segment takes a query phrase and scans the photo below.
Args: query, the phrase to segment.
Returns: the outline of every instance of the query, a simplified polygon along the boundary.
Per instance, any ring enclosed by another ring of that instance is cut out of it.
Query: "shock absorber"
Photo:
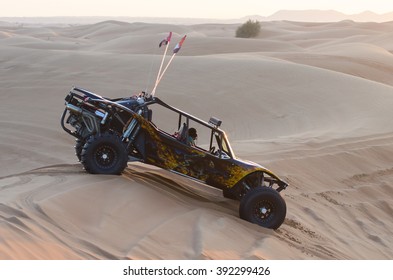
[[[136,119],[137,118],[133,118],[127,128],[124,132],[122,136],[122,140],[128,139],[129,137],[136,127],[139,127],[138,122]],[[137,112],[138,115],[141,115],[143,111],[142,109],[139,109]],[[139,129],[136,130],[139,131]]]

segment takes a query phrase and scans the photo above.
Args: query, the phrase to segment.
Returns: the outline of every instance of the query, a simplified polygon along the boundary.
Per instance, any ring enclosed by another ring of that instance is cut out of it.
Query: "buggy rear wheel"
[[[239,214],[240,218],[267,228],[275,229],[279,228],[285,219],[286,213],[286,205],[285,201],[277,191],[271,188],[265,187],[257,187],[259,188],[252,189],[243,197],[240,203],[239,210]]]
[[[88,172],[94,174],[120,174],[124,170],[127,165],[128,159],[128,155],[125,147],[118,136],[114,134],[106,132],[106,133],[93,136],[88,139],[83,147],[81,155],[81,162],[86,170]]]
[[[75,153],[78,159],[78,161],[81,161],[81,155],[83,148],[83,147],[85,144],[85,140],[77,139],[76,138],[75,147],[74,145],[75,151]]]

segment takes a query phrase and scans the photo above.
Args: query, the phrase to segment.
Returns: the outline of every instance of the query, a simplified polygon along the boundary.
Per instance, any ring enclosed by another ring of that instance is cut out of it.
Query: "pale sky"
[[[325,1],[313,0],[241,0],[171,0],[1,0],[0,17],[28,16],[119,16],[142,17],[172,17],[195,18],[212,18],[225,19],[238,18],[249,15],[255,15],[268,16],[279,10],[302,10],[306,9],[335,10],[349,14],[357,13],[368,10],[378,13],[382,13],[393,12],[393,0],[329,0]]]

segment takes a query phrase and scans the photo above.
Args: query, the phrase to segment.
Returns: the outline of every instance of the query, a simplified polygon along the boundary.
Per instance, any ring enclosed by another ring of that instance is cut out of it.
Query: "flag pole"
[[[164,69],[162,73],[158,78],[156,82],[155,88],[153,90],[154,92],[156,88],[160,82],[166,71],[176,55],[176,53],[174,53],[170,59],[168,63]]]
[[[186,34],[175,47],[173,51],[173,54],[166,66],[162,72],[160,76],[160,74],[162,66],[162,65],[161,65],[160,69],[159,74],[157,77],[157,79],[154,87],[151,94],[154,97],[155,92],[157,87],[165,73],[169,66],[173,60],[177,53],[180,49],[183,43],[186,38]],[[163,64],[164,58],[162,61],[162,64]],[[168,48],[168,45],[167,46]]]
[[[159,82],[159,79],[164,62],[169,45],[172,36],[172,32],[170,32],[167,38],[161,41],[159,45],[160,48],[162,44],[165,44],[166,46],[161,62],[159,70],[157,76],[154,88],[152,91],[152,96],[154,96],[156,87]]]
[[[165,51],[158,73],[154,87],[151,93],[151,94],[154,98],[156,87],[157,89],[158,84],[160,80],[160,75],[161,71],[165,58],[168,47],[168,46],[167,44]]]
[[[157,75],[156,82],[156,84],[158,80],[162,69],[165,58],[169,45],[167,44],[164,52],[160,67]]]

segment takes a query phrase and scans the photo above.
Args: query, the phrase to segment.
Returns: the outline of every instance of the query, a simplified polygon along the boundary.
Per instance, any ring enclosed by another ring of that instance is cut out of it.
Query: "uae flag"
[[[176,53],[181,49],[182,45],[186,38],[186,34],[175,47],[173,51],[173,53]]]

